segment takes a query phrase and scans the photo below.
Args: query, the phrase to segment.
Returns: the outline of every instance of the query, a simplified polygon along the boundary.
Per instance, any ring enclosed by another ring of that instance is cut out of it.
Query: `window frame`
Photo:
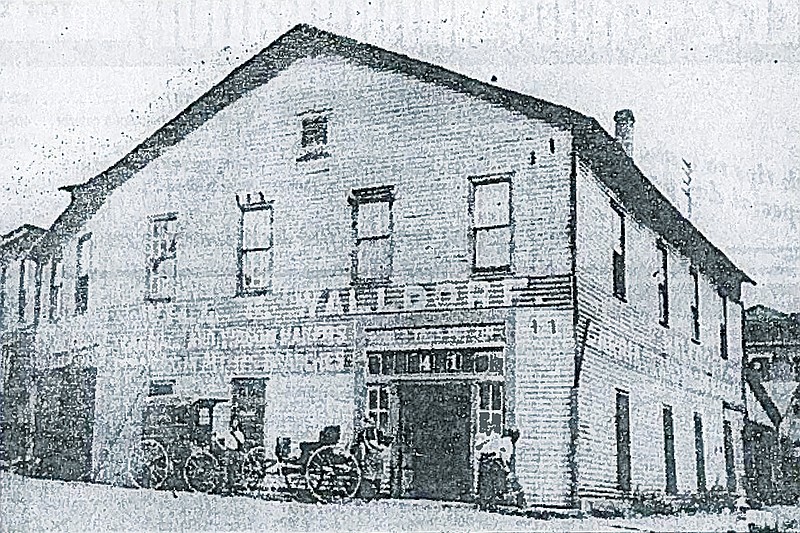
[[[624,493],[629,493],[632,487],[631,440],[630,393],[624,390],[616,389],[615,394],[615,415],[616,457],[617,489]],[[622,408],[624,404],[624,411]]]
[[[513,172],[478,176],[473,176],[468,179],[470,183],[468,201],[469,227],[469,239],[471,259],[471,270],[473,275],[480,276],[502,274],[512,274],[514,262],[515,227],[514,220],[514,201]],[[500,183],[508,183],[508,201],[507,224],[496,224],[477,227],[475,219],[476,214],[475,207],[476,194],[479,187],[499,184]],[[478,253],[478,236],[480,232],[489,232],[504,229],[508,229],[509,234],[508,241],[508,263],[504,265],[481,267],[477,265]]]
[[[88,310],[92,263],[93,246],[92,233],[90,232],[83,235],[79,238],[76,248],[75,291],[75,315],[84,315]],[[81,259],[83,255],[84,247],[88,247],[88,265],[82,265]]]
[[[691,326],[691,341],[696,344],[700,344],[701,340],[700,304],[700,283],[699,270],[694,266],[690,266],[690,276],[692,279],[692,292],[693,290],[692,303],[690,306]]]
[[[384,383],[378,384],[369,384],[367,387],[364,410],[365,414],[368,419],[372,419],[377,429],[387,434],[390,434],[392,400],[390,386]],[[371,407],[371,397],[374,393],[376,402],[374,408]],[[385,397],[385,405],[381,404]]]
[[[659,279],[658,284],[659,310],[659,324],[665,327],[669,327],[669,313],[670,309],[669,294],[669,252],[666,246],[663,242],[658,242],[657,247],[659,263],[658,268],[658,275]]]
[[[237,201],[239,208],[239,237],[237,251],[237,296],[245,296],[261,295],[272,291],[274,260],[274,201],[264,199],[264,193],[256,193],[258,194],[237,196]],[[268,211],[269,215],[269,245],[265,247],[259,246],[245,249],[245,212]],[[245,286],[245,261],[248,253],[266,253],[268,273],[266,283],[262,286],[250,288]]]
[[[48,320],[52,322],[57,322],[63,313],[63,291],[64,281],[63,260],[59,257],[53,257],[50,262],[50,274],[48,286]],[[60,269],[60,276],[55,275]]]
[[[0,330],[5,327],[5,323],[7,315],[6,309],[7,301],[8,264],[3,262],[0,266]]]
[[[300,138],[298,142],[299,154],[295,161],[299,162],[303,162],[330,157],[328,149],[330,145],[330,130],[331,118],[330,109],[321,109],[319,110],[309,110],[304,112],[298,113]],[[311,132],[312,127],[322,125],[321,134],[317,132]]]
[[[503,381],[493,380],[482,380],[477,383],[476,432],[481,435],[491,435],[495,433],[487,430],[494,426],[493,422],[495,415],[499,416],[499,427],[496,435],[502,435],[505,428],[505,387]],[[481,427],[482,414],[488,421],[486,428]],[[499,407],[496,407],[495,400],[499,400]],[[484,397],[484,391],[488,391],[488,397]],[[484,399],[486,399],[486,407],[484,407]]]
[[[677,471],[675,453],[674,415],[672,406],[664,404],[662,407],[662,418],[664,445],[665,471],[665,493],[669,495],[676,495],[678,492],[677,479]]]
[[[619,220],[619,233],[614,235],[614,243],[612,253],[612,291],[615,297],[624,302],[627,302],[627,277],[626,228],[626,216],[624,211],[618,203],[612,200],[611,203],[612,213],[615,223]],[[616,250],[619,245],[619,251]]]
[[[721,302],[722,320],[720,324],[720,357],[724,360],[728,360],[729,356],[728,319],[728,297],[724,294],[720,294]]]
[[[357,189],[352,190],[348,198],[351,209],[353,247],[351,253],[351,282],[355,285],[384,285],[389,284],[393,276],[394,256],[394,206],[395,200],[394,185],[381,186]],[[388,248],[388,264],[385,269],[386,273],[384,277],[362,277],[360,273],[359,254],[361,242],[386,240]],[[388,203],[388,226],[384,235],[372,235],[361,237],[359,233],[359,209],[363,204]]]
[[[723,419],[723,451],[726,474],[726,488],[728,492],[732,494],[736,492],[737,488],[737,480],[735,460],[735,445],[733,435],[733,429],[731,421],[727,419]]]
[[[697,491],[704,494],[707,490],[707,476],[706,467],[705,444],[702,415],[695,411],[693,416],[694,424],[695,459],[696,475],[696,479]]]
[[[32,257],[25,257],[20,260],[20,265],[18,295],[18,318],[21,323],[32,324],[36,324],[38,320],[41,277],[41,271],[40,262]]]
[[[174,212],[164,214],[149,216],[149,225],[147,258],[145,288],[146,293],[144,299],[148,302],[171,302],[175,297],[175,292],[177,288],[177,238],[178,234],[177,227],[178,215]],[[161,237],[157,241],[154,234],[156,224],[174,222],[175,228],[172,236],[174,248],[170,254],[156,256],[156,247],[161,241]],[[154,268],[157,266],[156,261],[160,264],[169,260],[173,260],[173,266],[171,274],[165,277],[159,275],[159,278],[166,279],[171,279],[171,286],[169,290],[163,293],[157,294],[153,293],[153,280],[156,278]]]

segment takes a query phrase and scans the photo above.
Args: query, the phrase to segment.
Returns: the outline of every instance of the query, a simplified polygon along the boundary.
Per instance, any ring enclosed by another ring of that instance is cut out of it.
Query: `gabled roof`
[[[751,346],[762,345],[784,345],[800,347],[800,314],[787,314],[760,304],[745,310],[745,320],[743,332],[745,343]]]
[[[753,281],[680,214],[641,172],[620,146],[594,119],[565,107],[469,78],[441,67],[302,24],[294,27],[230,74],[107,170],[82,184],[69,187],[73,201],[55,222],[42,247],[53,246],[78,231],[84,222],[93,215],[114,189],[225,108],[252,90],[268,82],[298,59],[323,55],[338,56],[377,70],[397,72],[489,102],[525,116],[570,129],[574,132],[577,155],[587,162],[609,189],[617,196],[626,210],[652,228],[720,284],[735,292],[741,281]]]
[[[0,259],[17,257],[31,249],[46,233],[46,230],[40,227],[28,224],[25,224],[0,237]]]

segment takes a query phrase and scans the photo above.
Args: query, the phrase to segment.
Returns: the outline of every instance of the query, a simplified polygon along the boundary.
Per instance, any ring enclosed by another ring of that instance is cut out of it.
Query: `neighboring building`
[[[0,363],[3,377],[0,381],[0,464],[17,468],[26,462],[30,455],[33,424],[31,404],[33,385],[33,327],[38,317],[38,277],[40,273],[36,261],[26,256],[31,248],[45,233],[44,229],[29,225],[24,225],[9,233],[0,237]]]
[[[126,484],[125,462],[141,433],[141,412],[149,394],[203,398],[257,396],[250,435],[271,447],[278,435],[313,441],[324,426],[338,423],[346,437],[368,415],[395,436],[394,496],[471,500],[476,481],[475,444],[491,432],[519,429],[515,465],[529,504],[567,506],[642,492],[695,492],[718,486],[738,492],[743,476],[741,433],[743,422],[740,284],[751,280],[679,213],[639,170],[622,147],[632,150],[633,116],[629,111],[617,113],[619,143],[593,119],[561,106],[492,86],[423,62],[302,25],[296,27],[239,68],[104,173],[69,189],[73,200],[35,250],[42,265],[42,310],[36,340],[40,373],[62,373],[62,382],[79,383],[69,424],[82,429],[69,454],[90,450],[91,476],[103,481]]]
[[[748,476],[752,478],[753,496],[762,501],[771,502],[781,501],[795,503],[800,495],[800,387],[800,315],[785,313],[760,305],[746,310],[744,336],[746,360],[745,378],[747,383],[748,417],[746,440]]]

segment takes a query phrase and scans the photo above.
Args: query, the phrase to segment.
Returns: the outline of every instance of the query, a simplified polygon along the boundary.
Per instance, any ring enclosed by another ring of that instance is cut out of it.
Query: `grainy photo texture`
[[[800,72],[797,61],[800,9],[792,0],[729,2],[566,0],[506,1],[155,1],[1,0],[0,19],[0,527],[4,531],[412,531],[800,531]]]

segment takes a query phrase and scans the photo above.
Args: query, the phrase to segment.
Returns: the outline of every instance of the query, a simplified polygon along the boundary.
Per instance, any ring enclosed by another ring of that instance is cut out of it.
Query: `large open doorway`
[[[33,472],[39,476],[56,479],[87,481],[91,479],[93,437],[94,433],[94,416],[96,381],[96,368],[71,366],[47,370],[39,376],[34,453],[37,465]]]
[[[458,381],[433,383],[429,382],[411,381],[398,383],[400,454],[402,497],[468,501],[473,499],[473,469],[470,458],[472,396],[470,383]]]

